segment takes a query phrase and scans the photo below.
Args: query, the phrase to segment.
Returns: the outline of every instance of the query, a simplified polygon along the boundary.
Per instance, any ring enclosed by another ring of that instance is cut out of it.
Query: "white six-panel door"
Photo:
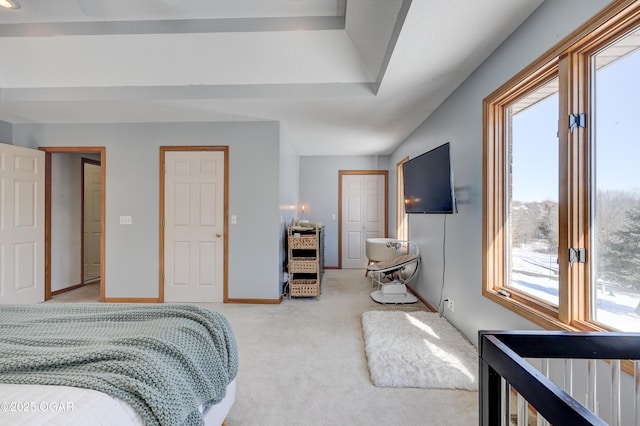
[[[101,261],[101,175],[102,173],[100,165],[92,164],[88,162],[84,164],[84,251],[84,274],[83,281],[90,280],[100,277]]]
[[[44,300],[44,206],[45,194],[44,187],[45,175],[44,152],[0,143],[0,303],[37,303]]]
[[[164,258],[164,301],[169,302],[223,302],[224,269],[224,153],[220,151],[167,151],[165,155]]]
[[[365,243],[367,238],[385,237],[385,176],[381,174],[344,174],[342,178],[342,260],[341,258],[342,268],[349,269],[365,268],[367,264],[365,249]]]

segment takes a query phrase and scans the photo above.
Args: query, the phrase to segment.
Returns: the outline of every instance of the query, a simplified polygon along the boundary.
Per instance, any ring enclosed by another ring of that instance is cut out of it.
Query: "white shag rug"
[[[369,311],[362,314],[362,324],[366,355],[371,379],[374,385],[380,387],[404,387],[442,389],[457,389],[477,391],[478,359],[476,348],[456,329],[443,317],[436,313],[420,311],[413,312],[391,311]]]

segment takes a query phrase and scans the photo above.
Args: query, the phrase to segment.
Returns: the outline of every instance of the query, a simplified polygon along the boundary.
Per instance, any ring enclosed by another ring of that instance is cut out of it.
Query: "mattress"
[[[38,425],[67,426],[101,425],[106,426],[138,426],[145,425],[144,419],[128,403],[98,391],[64,386],[44,385],[0,384],[0,420],[2,424],[10,424],[14,426],[34,426]],[[235,378],[227,387],[226,397],[219,404],[200,410],[204,413],[205,425],[210,426],[216,426],[222,424],[235,400]]]

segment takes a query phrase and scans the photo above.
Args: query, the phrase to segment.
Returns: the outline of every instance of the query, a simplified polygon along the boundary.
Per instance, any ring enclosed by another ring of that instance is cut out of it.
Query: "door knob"
[[[222,234],[220,233],[216,233],[216,237],[218,237],[218,238],[222,236]]]

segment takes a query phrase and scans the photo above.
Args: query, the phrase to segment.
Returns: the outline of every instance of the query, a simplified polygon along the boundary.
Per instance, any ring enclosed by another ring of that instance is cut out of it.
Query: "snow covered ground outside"
[[[525,292],[531,295],[556,305],[558,304],[558,273],[557,256],[543,253],[536,251],[531,247],[524,247],[512,249],[512,287]],[[640,331],[640,316],[634,311],[640,302],[640,294],[627,290],[615,289],[611,287],[598,288],[596,296],[597,304],[596,320],[605,325],[623,331],[636,332]]]

